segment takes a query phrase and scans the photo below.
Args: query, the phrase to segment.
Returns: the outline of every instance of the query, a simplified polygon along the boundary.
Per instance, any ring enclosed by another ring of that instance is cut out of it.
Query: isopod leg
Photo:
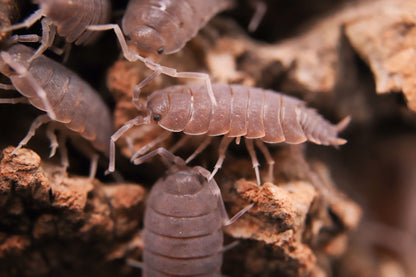
[[[132,157],[135,154],[133,140],[131,136],[126,136],[125,139],[127,146],[131,154]]]
[[[56,116],[48,99],[46,93],[43,89],[37,82],[30,72],[22,65],[14,61],[13,60],[11,56],[7,52],[3,51],[0,55],[6,63],[16,71],[22,78],[26,78],[26,80],[30,83],[31,87],[35,90],[39,97],[41,99],[46,111],[51,119],[56,120]]]
[[[55,131],[53,124],[49,124],[47,127],[46,131],[46,135],[50,141],[50,146],[51,150],[49,155],[49,159],[50,158],[54,156],[59,145],[58,142],[57,138],[54,131]]]
[[[155,78],[161,74],[161,72],[159,71],[155,71],[147,77],[142,81],[134,87],[132,101],[136,108],[140,111],[144,111],[147,109],[146,108],[140,101],[140,97],[141,89],[144,87]]]
[[[29,63],[33,62],[32,61],[40,56],[52,45],[55,38],[56,32],[56,27],[53,25],[51,21],[46,18],[45,18],[41,20],[42,28],[42,33],[41,44],[40,46],[29,60]]]
[[[185,136],[183,136],[169,149],[168,149],[171,153],[175,153],[178,149],[182,148],[191,138],[191,136],[183,135]]]
[[[16,104],[21,103],[28,104],[29,102],[27,98],[25,97],[18,97],[16,98],[0,98],[0,104]]]
[[[147,160],[152,158],[157,155],[158,155],[179,166],[186,166],[185,161],[181,158],[173,154],[166,149],[162,147],[160,147],[134,160],[134,164],[137,165],[142,163]]]
[[[211,178],[211,175],[209,171],[204,168],[199,166],[195,166],[193,169],[197,171],[202,176],[207,179],[207,183],[212,194],[217,198],[219,207],[220,207],[222,215],[223,220],[223,224],[229,221],[229,219],[224,203],[219,186],[218,185],[215,180],[215,179]]]
[[[69,166],[68,152],[66,146],[66,139],[67,139],[66,135],[61,133],[58,140],[59,142],[59,147],[61,160],[62,170],[62,180],[66,174],[67,170],[67,169]]]
[[[104,24],[100,25],[91,25],[86,28],[87,29],[93,31],[101,31],[112,30],[114,31],[119,42],[121,46],[124,57],[129,61],[143,60],[144,58],[136,54],[129,51],[128,46],[124,37],[123,33],[118,24]]]
[[[104,24],[102,25],[91,25],[87,27],[88,30],[95,31],[99,31],[112,30],[114,31],[121,46],[124,57],[129,61],[135,61],[139,60],[143,62],[148,68],[156,72],[160,72],[157,74],[164,74],[173,77],[180,78],[184,78],[201,79],[205,81],[210,99],[214,106],[217,104],[215,97],[213,92],[212,85],[209,75],[205,73],[193,72],[177,72],[176,69],[160,65],[147,58],[145,58],[136,53],[130,51],[127,44],[122,31],[118,24]]]
[[[254,206],[254,203],[251,204],[245,207],[237,213],[230,219],[228,216],[221,193],[220,189],[218,185],[214,179],[209,179],[210,177],[209,171],[205,170],[207,169],[197,166],[193,168],[195,170],[204,177],[207,178],[209,188],[213,195],[217,197],[219,206],[221,207],[222,216],[223,220],[223,225],[226,226],[230,225],[234,222],[245,213]]]
[[[16,88],[11,84],[6,84],[0,83],[0,89],[5,90],[16,90]]]
[[[233,223],[234,222],[243,215],[254,206],[254,203],[253,203],[249,205],[248,205],[234,215],[232,218],[227,220],[224,224],[224,226],[227,226]]]
[[[177,72],[177,70],[173,68],[167,67],[154,62],[147,58],[146,57],[143,61],[148,68],[152,70],[157,71],[161,73],[172,77],[179,78],[183,78],[200,79],[205,81],[209,97],[214,106],[218,105],[217,104],[213,90],[211,81],[209,75],[205,73],[195,72]]]
[[[256,30],[264,16],[267,10],[267,4],[262,0],[253,0],[249,3],[253,6],[255,10],[254,14],[251,19],[249,23],[248,28],[249,32],[253,32],[256,31]]]
[[[126,259],[126,264],[132,267],[134,267],[142,269],[144,268],[144,264],[143,263],[133,259]]]
[[[190,162],[200,153],[211,143],[213,137],[209,136],[207,136],[204,140],[191,155],[187,158],[185,162],[188,164]]]
[[[221,168],[224,161],[226,155],[225,154],[228,147],[228,146],[234,138],[232,137],[223,136],[223,137],[220,143],[219,150],[219,156],[216,164],[214,167],[214,169],[208,179],[209,180],[211,180],[215,175],[220,168]]]
[[[96,153],[94,153],[94,154],[90,156],[91,163],[90,165],[89,180],[91,181],[93,180],[95,176],[97,171],[99,155]]]
[[[109,161],[109,166],[106,172],[106,174],[111,173],[109,172],[114,172],[115,168],[115,142],[125,133],[131,128],[134,126],[137,126],[143,124],[148,123],[149,119],[148,117],[143,118],[142,116],[139,116],[127,122],[112,135],[110,140]]]
[[[25,35],[13,35],[8,41],[10,44],[14,44],[20,42],[29,42],[29,43],[33,42],[37,42],[41,41],[42,38],[39,36],[35,34],[29,34]]]
[[[235,241],[229,244],[224,246],[221,250],[221,252],[225,252],[237,246],[237,244],[238,246],[240,242],[239,241]]]
[[[131,157],[130,161],[134,161],[138,160],[140,156],[144,155],[146,153],[156,145],[164,141],[169,137],[171,133],[167,132],[165,132],[141,148]]]
[[[19,143],[16,148],[12,151],[12,155],[19,149],[23,146],[27,144],[34,135],[37,129],[42,125],[50,121],[52,121],[51,120],[46,113],[42,115],[38,116],[33,122],[27,134]]]
[[[41,9],[38,9],[32,14],[22,22],[17,24],[2,28],[1,32],[7,32],[19,29],[26,28],[30,27],[31,26],[37,21],[41,18],[42,18],[43,14]]]
[[[273,182],[274,180],[273,174],[275,162],[270,153],[270,152],[262,140],[258,139],[256,142],[257,147],[258,147],[266,159],[267,162],[269,166],[268,179],[269,182]]]
[[[256,179],[259,186],[261,185],[261,182],[259,170],[259,163],[257,159],[253,143],[253,140],[249,139],[246,139],[245,141],[246,147],[251,158],[253,167],[255,169]]]

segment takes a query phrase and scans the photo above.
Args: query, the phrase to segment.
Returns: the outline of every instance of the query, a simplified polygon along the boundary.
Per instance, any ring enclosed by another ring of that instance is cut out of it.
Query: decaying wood
[[[100,272],[99,268],[109,266],[115,259],[138,258],[142,248],[142,242],[137,233],[141,224],[145,191],[142,186],[130,184],[105,185],[95,181],[91,183],[85,177],[74,177],[61,179],[59,168],[52,166],[42,166],[39,156],[31,150],[25,149],[18,150],[15,155],[9,155],[14,148],[10,147],[4,150],[0,166],[2,201],[1,223],[6,227],[2,233],[2,238],[0,260],[20,259],[27,266],[16,274],[27,275],[34,263],[41,263],[41,269],[36,269],[38,273],[60,273],[63,262],[74,264],[73,272],[83,271],[86,264],[95,264],[88,272]],[[358,224],[361,212],[357,205],[349,200],[331,184],[321,183],[318,187],[307,180],[294,180],[275,184],[267,183],[260,187],[254,183],[241,179],[236,182],[226,182],[221,189],[225,192],[225,201],[232,213],[250,203],[255,203],[254,207],[244,216],[226,229],[227,234],[235,238],[251,240],[238,247],[240,252],[246,249],[252,254],[238,258],[245,264],[245,276],[261,273],[252,271],[250,255],[263,255],[265,250],[270,252],[264,262],[269,260],[271,264],[262,269],[262,273],[280,271],[293,275],[304,276],[319,269],[317,262],[317,249],[326,255],[333,255],[344,252],[345,243],[337,250],[331,250],[338,240],[346,241],[346,234]],[[10,272],[17,269],[5,262],[0,272]],[[59,255],[69,246],[77,255]],[[111,270],[129,271],[121,264]],[[245,161],[238,166],[250,168],[250,161]],[[85,255],[83,264],[78,261],[78,255]],[[224,168],[228,172],[233,172],[234,168]],[[88,245],[88,249],[83,250],[82,245]],[[280,164],[284,164],[284,160],[279,159]]]
[[[61,178],[61,171],[55,166],[43,168],[39,155],[28,149],[19,149],[14,156],[10,154],[14,147],[9,147],[3,151],[0,163],[0,204],[1,208],[0,219],[2,228],[0,234],[0,276],[18,276],[71,275],[79,272],[82,276],[87,276],[89,271],[93,275],[109,270],[108,264],[117,257],[116,253],[128,239],[136,234],[140,225],[143,208],[143,201],[147,191],[139,185],[131,184],[124,184],[104,185],[98,181],[90,182],[88,178],[82,177]],[[111,273],[116,274],[123,269],[122,263]],[[71,270],[65,270],[65,264],[71,264]],[[135,247],[130,243],[130,248]],[[16,266],[17,260],[20,265]]]
[[[243,80],[247,83],[255,83],[263,85],[271,85],[277,78],[282,79],[282,89],[312,92],[333,92],[339,78],[344,78],[339,75],[340,57],[340,46],[343,42],[344,35],[354,49],[368,65],[374,75],[377,93],[383,93],[404,91],[409,107],[416,112],[416,92],[415,77],[416,67],[410,61],[415,59],[414,49],[416,45],[415,32],[416,12],[416,3],[411,0],[396,1],[392,0],[367,0],[344,6],[312,24],[298,36],[271,44],[259,43],[237,32],[233,28],[227,27],[229,35],[221,37],[208,52],[207,57],[209,65],[214,77],[223,82],[234,82]],[[221,60],[223,66],[218,66],[217,60]]]

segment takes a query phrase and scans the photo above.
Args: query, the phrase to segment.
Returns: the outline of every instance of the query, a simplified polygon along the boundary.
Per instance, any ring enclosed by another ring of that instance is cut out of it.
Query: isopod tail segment
[[[148,58],[142,56],[137,53],[128,46],[123,34],[122,30],[118,24],[104,24],[102,25],[91,25],[87,27],[88,30],[95,31],[101,31],[112,30],[114,31],[122,49],[123,55],[127,60],[133,62],[138,60],[144,63],[146,67],[147,67],[154,72],[151,75],[138,84],[136,90],[144,87],[148,83],[156,77],[162,74],[176,78],[184,78],[199,79],[205,81],[209,96],[211,101],[214,106],[218,104],[217,103],[213,90],[211,81],[209,75],[205,73],[197,72],[177,72],[177,70],[169,67],[163,66],[155,62]]]

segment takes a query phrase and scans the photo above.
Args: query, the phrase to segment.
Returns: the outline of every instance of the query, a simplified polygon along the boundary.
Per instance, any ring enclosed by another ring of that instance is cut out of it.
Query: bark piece
[[[0,196],[1,202],[0,223],[2,230],[0,237],[0,275],[15,276],[43,276],[49,274],[56,275],[76,273],[81,273],[86,275],[101,273],[105,276],[113,276],[118,274],[123,266],[112,266],[109,272],[107,268],[113,259],[109,254],[129,242],[138,231],[143,211],[143,201],[147,192],[143,187],[133,184],[105,185],[95,180],[91,182],[87,177],[61,177],[61,171],[55,166],[42,166],[39,156],[34,152],[25,148],[20,149],[12,156],[13,147],[9,147],[3,150],[0,162]],[[71,264],[71,270],[65,269],[65,264]],[[19,259],[19,268],[12,262]],[[124,258],[128,250],[118,257]]]

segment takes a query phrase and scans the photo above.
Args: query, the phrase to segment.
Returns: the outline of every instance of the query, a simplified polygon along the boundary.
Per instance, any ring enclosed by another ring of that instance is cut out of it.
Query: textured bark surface
[[[96,180],[92,182],[84,177],[63,177],[60,168],[55,166],[42,166],[40,157],[33,151],[26,149],[21,149],[11,156],[12,146],[3,151],[0,163],[0,220],[2,228],[0,234],[0,276],[47,276],[51,275],[70,276],[75,274],[85,276],[103,274],[116,274],[115,267],[122,271],[123,263],[113,263],[122,256],[119,252],[133,251],[135,247],[141,247],[134,239],[140,226],[146,192],[142,186],[134,184],[103,184]]]
[[[178,53],[161,57],[158,63],[178,70],[209,73],[213,82],[235,83],[275,90],[302,98],[334,124],[349,114],[353,120],[341,136],[349,142],[338,148],[313,145],[309,143],[298,145],[267,145],[275,161],[273,180],[267,180],[268,166],[261,152],[257,150],[263,186],[257,186],[249,155],[245,149],[243,138],[240,144],[231,143],[222,169],[215,175],[230,217],[250,203],[256,204],[242,217],[224,229],[226,244],[238,240],[240,244],[224,253],[223,276],[416,276],[414,264],[416,257],[416,207],[413,200],[416,195],[416,149],[415,50],[416,3],[412,0],[315,0],[273,1],[267,0],[268,10],[255,33],[249,33],[246,27],[254,9],[245,1],[238,1],[235,8],[216,17]],[[89,160],[75,138],[68,144],[70,168],[65,176],[59,164],[59,155],[48,160],[49,144],[42,126],[26,148],[10,153],[27,132],[32,121],[41,112],[32,107],[23,105],[0,105],[0,111],[0,252],[0,276],[140,276],[140,270],[127,265],[126,259],[140,260],[143,243],[140,236],[146,196],[155,181],[164,175],[169,164],[157,157],[139,166],[133,166],[128,160],[131,156],[130,141],[135,151],[166,132],[156,126],[141,126],[130,131],[117,142],[116,175],[104,176],[107,159],[101,156],[96,180],[88,180]],[[67,65],[99,90],[114,112],[114,127],[118,128],[139,114],[131,100],[134,86],[152,73],[141,62],[131,63],[119,57],[119,49],[114,35],[108,31],[97,43],[86,48],[72,47]],[[16,6],[20,7],[21,19],[30,14],[36,6],[23,1],[3,1],[0,10],[1,25],[19,21]],[[160,75],[142,89],[142,101],[151,92],[171,85],[200,82],[194,79],[177,79]],[[208,148],[191,163],[212,170],[218,156],[219,138],[215,138]],[[193,136],[174,153],[186,158],[199,146],[204,136]],[[183,134],[174,134],[159,145],[170,149],[179,141]],[[128,1],[112,1],[114,11],[123,10]],[[16,97],[19,93],[1,91],[1,97]],[[8,83],[8,79],[0,74],[0,83]],[[46,54],[62,62],[61,58],[48,52]],[[26,33],[38,32],[37,25]],[[120,19],[114,12],[113,23]]]

